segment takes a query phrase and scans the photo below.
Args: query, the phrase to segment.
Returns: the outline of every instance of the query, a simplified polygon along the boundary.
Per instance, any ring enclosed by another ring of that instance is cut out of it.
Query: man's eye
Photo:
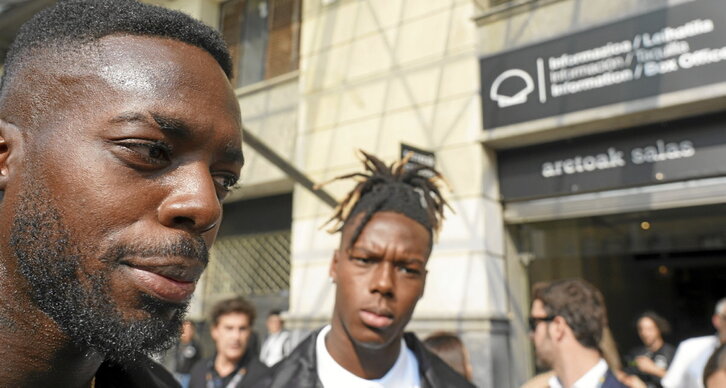
[[[350,259],[354,262],[364,265],[372,264],[374,261],[373,259],[362,257],[351,257]]]
[[[235,189],[239,179],[236,175],[228,174],[220,174],[214,176],[214,180],[216,185],[218,186],[221,193],[221,197],[227,196],[226,195]]]
[[[421,271],[417,268],[413,267],[399,266],[398,269],[401,272],[408,275],[414,275],[416,276],[421,274]]]
[[[165,165],[171,160],[172,148],[167,144],[160,141],[129,141],[120,143],[125,148],[133,152],[133,156],[137,158],[142,164],[154,165],[155,166]]]

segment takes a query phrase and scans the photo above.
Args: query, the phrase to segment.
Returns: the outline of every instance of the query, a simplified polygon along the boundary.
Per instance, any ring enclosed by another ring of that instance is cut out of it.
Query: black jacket
[[[247,351],[238,364],[238,368],[246,368],[245,375],[236,386],[238,388],[260,388],[268,386],[266,377],[269,373],[269,368],[258,359],[257,355],[252,352]],[[214,367],[214,363],[215,355],[210,358],[201,360],[192,367],[189,388],[207,388],[207,375]]]
[[[274,366],[271,373],[269,385],[270,388],[324,388],[318,376],[316,365],[316,338],[321,329],[318,329],[297,346],[289,356]],[[422,388],[469,388],[474,386],[440,359],[427,350],[413,333],[404,333],[404,339],[407,346],[415,355],[418,362]]]
[[[149,359],[145,359],[133,364],[123,366],[107,361],[103,363],[96,373],[95,387],[100,388],[176,388],[180,386],[171,374],[163,367]]]

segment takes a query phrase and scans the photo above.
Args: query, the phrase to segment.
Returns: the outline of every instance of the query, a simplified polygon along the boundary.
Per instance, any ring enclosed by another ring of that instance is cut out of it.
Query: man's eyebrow
[[[177,119],[165,116],[157,113],[151,112],[151,116],[165,134],[172,137],[182,138],[186,138],[190,137],[191,132],[188,125],[182,120]]]
[[[179,138],[188,138],[191,133],[188,125],[184,121],[153,112],[148,112],[153,120],[152,122],[147,115],[137,112],[126,112],[114,117],[111,121],[112,123],[133,122],[140,122],[158,126],[167,136]]]
[[[423,259],[417,258],[406,258],[404,259],[396,260],[396,263],[405,265],[408,264],[416,264],[425,265],[425,261]]]
[[[112,123],[135,122],[139,122],[158,126],[167,136],[181,138],[187,138],[191,136],[191,132],[189,126],[184,121],[153,112],[149,113],[154,122],[150,121],[148,116],[138,112],[126,112],[114,117],[111,121]],[[243,153],[238,144],[228,144],[223,151],[223,159],[242,165],[244,164],[244,158]]]
[[[242,151],[236,143],[235,145],[229,144],[225,149],[223,153],[223,159],[227,160],[231,162],[241,164],[239,165],[244,165],[244,156]]]

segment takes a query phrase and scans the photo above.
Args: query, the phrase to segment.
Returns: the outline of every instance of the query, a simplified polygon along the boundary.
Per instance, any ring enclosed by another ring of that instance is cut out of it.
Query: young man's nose
[[[391,296],[393,293],[393,288],[395,281],[394,277],[395,273],[395,269],[392,264],[384,261],[378,264],[375,269],[371,281],[371,291],[380,293],[385,296]]]

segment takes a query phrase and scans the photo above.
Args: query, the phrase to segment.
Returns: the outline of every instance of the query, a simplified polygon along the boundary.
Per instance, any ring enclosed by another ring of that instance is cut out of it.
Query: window
[[[221,10],[221,31],[230,48],[234,66],[234,83],[237,88],[275,77],[298,69],[299,59],[299,43],[301,0],[230,0],[223,4]]]

